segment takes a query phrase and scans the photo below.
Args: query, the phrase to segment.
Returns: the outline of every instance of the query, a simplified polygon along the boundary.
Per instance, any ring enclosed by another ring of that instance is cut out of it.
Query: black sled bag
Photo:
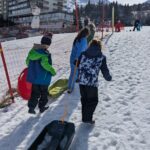
[[[28,149],[29,150],[68,150],[69,147],[73,139],[75,132],[75,125],[72,123],[64,121],[64,122],[58,120],[54,120],[56,121],[53,121],[49,124],[45,126],[45,127],[41,132],[39,135],[31,145]]]

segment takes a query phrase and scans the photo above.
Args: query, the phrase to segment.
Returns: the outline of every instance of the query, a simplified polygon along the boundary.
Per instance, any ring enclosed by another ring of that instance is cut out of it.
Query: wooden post
[[[104,0],[102,0],[102,35],[101,39],[103,39],[104,35]]]
[[[114,6],[112,9],[112,33],[114,33],[114,23],[115,13]]]

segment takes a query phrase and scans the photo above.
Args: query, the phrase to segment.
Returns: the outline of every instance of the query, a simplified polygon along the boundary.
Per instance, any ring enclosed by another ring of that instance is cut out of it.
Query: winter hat
[[[51,42],[51,37],[47,36],[43,36],[41,40],[41,44],[50,46]]]

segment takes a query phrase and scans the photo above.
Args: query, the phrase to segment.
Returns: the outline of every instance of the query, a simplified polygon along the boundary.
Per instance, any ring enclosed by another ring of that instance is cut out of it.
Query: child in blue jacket
[[[41,44],[34,44],[33,48],[30,51],[27,57],[26,62],[28,66],[28,70],[27,79],[28,82],[32,83],[32,88],[31,97],[29,101],[28,100],[29,113],[34,114],[36,113],[35,110],[34,110],[38,103],[38,106],[41,113],[45,111],[45,110],[49,108],[45,106],[47,104],[48,100],[48,87],[51,81],[51,77],[55,75],[56,74],[55,70],[52,66],[52,62],[51,55],[47,49],[48,49],[51,43],[51,38],[53,37],[49,35],[47,36],[43,36],[41,40]]]
[[[68,87],[68,93],[71,93],[73,91],[75,82],[77,78],[78,71],[76,65],[75,66],[75,61],[78,60],[79,57],[81,53],[82,52],[86,50],[88,46],[87,40],[87,36],[88,37],[90,32],[88,28],[86,27],[82,29],[78,34],[73,43],[72,49],[70,57],[70,64],[71,70],[69,78]]]
[[[93,114],[95,110],[98,103],[98,80],[99,72],[101,71],[103,76],[107,81],[111,81],[112,79],[111,74],[110,76],[109,70],[107,66],[106,60],[106,56],[103,55],[101,51],[101,44],[99,40],[93,39],[88,49],[84,52],[83,52],[79,58],[78,65],[79,63],[78,73],[78,77],[80,90],[82,109],[82,121],[85,123],[90,123],[92,124],[96,122],[93,119]]]

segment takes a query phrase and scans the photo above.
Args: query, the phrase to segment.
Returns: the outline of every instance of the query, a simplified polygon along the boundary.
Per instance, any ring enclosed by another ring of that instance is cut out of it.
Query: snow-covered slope
[[[150,27],[143,27],[142,32],[131,32],[128,27],[124,32],[116,33],[111,37],[104,49],[104,52],[107,57],[108,65],[113,76],[113,81],[109,82],[104,81],[101,74],[99,80],[99,102],[94,115],[96,122],[95,126],[88,125],[81,122],[81,109],[79,89],[76,83],[75,91],[70,95],[65,93],[56,101],[51,104],[49,109],[42,117],[32,116],[27,113],[27,109],[26,102],[18,98],[15,103],[8,108],[8,112],[4,112],[0,109],[0,149],[5,150],[26,150],[43,128],[47,124],[53,120],[58,119],[63,115],[64,109],[67,109],[67,115],[65,120],[74,122],[76,127],[76,132],[74,140],[71,146],[71,150],[149,150],[150,146],[150,103],[149,99],[150,91],[150,76],[149,78],[150,70],[149,64],[150,58]],[[64,51],[63,48],[61,53],[56,53],[57,57],[54,62],[59,62]],[[68,39],[69,39],[69,36],[64,36]],[[64,69],[66,64],[62,64],[65,66],[61,69]],[[68,73],[63,76],[68,76]]]

